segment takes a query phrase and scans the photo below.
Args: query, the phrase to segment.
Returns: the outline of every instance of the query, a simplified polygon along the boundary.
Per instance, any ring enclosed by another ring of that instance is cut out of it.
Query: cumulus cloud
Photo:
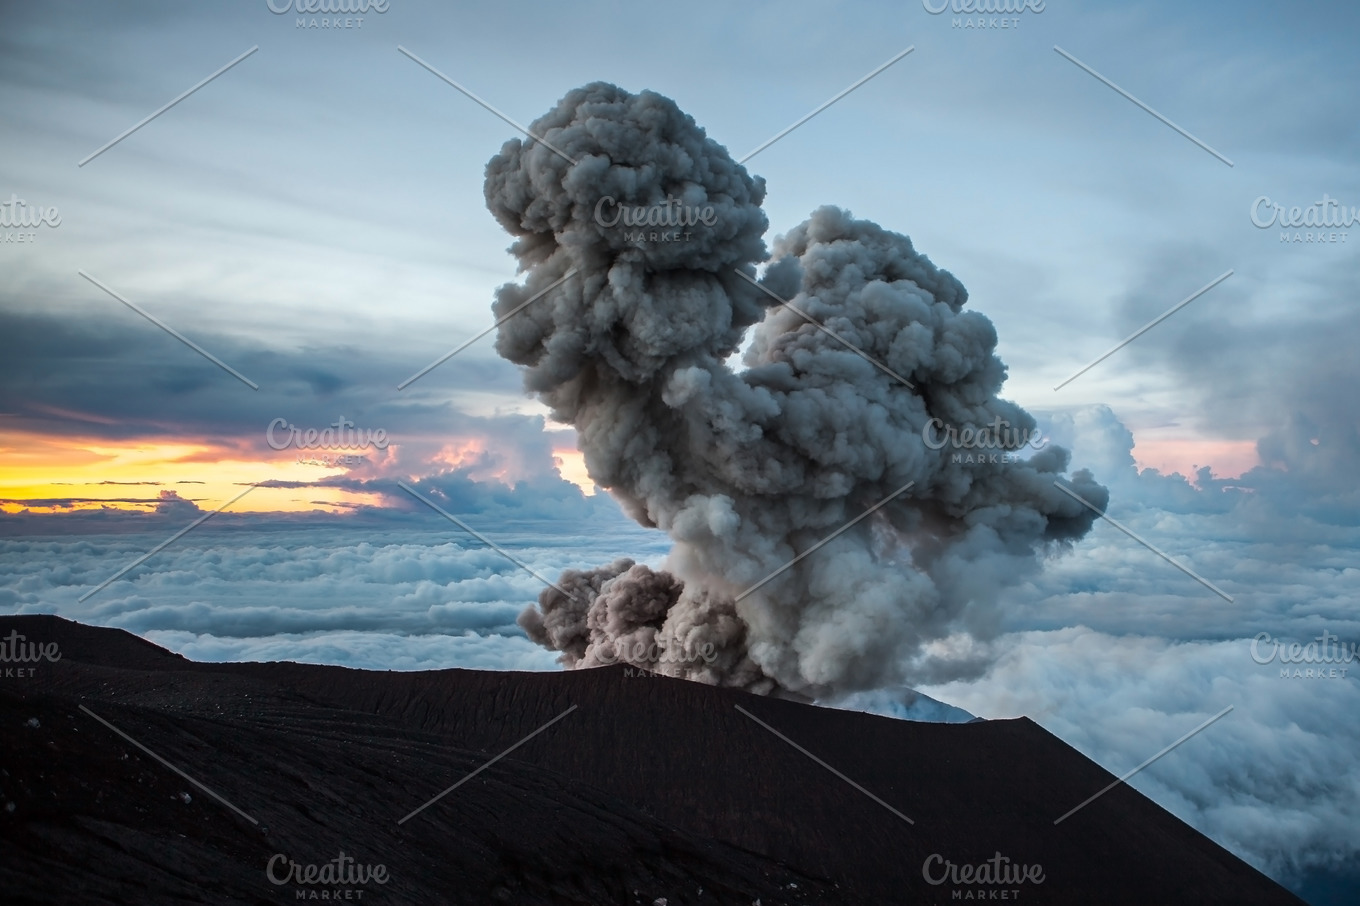
[[[928,692],[989,718],[1029,716],[1118,776],[1230,705],[1233,710],[1128,781],[1158,803],[1269,874],[1296,884],[1308,876],[1345,874],[1360,864],[1360,843],[1353,833],[1360,782],[1353,768],[1360,727],[1336,716],[1360,710],[1360,660],[1324,667],[1339,672],[1324,678],[1281,677],[1281,668],[1314,666],[1281,664],[1267,644],[1252,652],[1253,636],[1213,642],[1187,642],[1151,636],[1113,636],[1082,627],[1017,633],[998,640],[1001,656],[982,680],[927,688]],[[1100,820],[1097,803],[1070,820]],[[1307,636],[1289,638],[1303,644],[1326,628],[1315,620]],[[1054,819],[1081,800],[1054,804]],[[1360,642],[1359,638],[1332,631],[1343,642]]]
[[[53,613],[92,624],[124,628],[193,656],[253,659],[284,658],[374,667],[407,664],[420,667],[477,666],[515,668],[524,663],[551,664],[551,656],[524,658],[524,647],[530,644],[515,621],[526,600],[532,600],[543,582],[493,549],[434,515],[422,526],[328,523],[280,527],[259,519],[214,529],[206,522],[83,602],[78,598],[166,539],[163,535],[127,533],[0,540],[0,570],[11,579],[0,593],[0,606],[8,613]],[[622,549],[659,560],[653,536],[616,517],[579,524],[576,534],[563,533],[559,523],[544,521],[482,526],[490,539],[542,575]],[[434,664],[418,652],[447,654],[448,659]],[[466,652],[477,652],[474,662],[457,660]],[[445,638],[484,641],[440,642]]]
[[[1224,601],[1148,549],[1102,520],[1081,546],[1006,592],[1003,625],[1009,631],[990,643],[987,671],[981,678],[923,686],[920,691],[988,719],[1026,715],[1119,775],[1230,704],[1228,715],[1130,780],[1141,792],[1314,902],[1347,903],[1360,869],[1360,850],[1353,844],[1356,728],[1346,717],[1356,709],[1360,661],[1345,666],[1345,675],[1282,677],[1279,657],[1265,665],[1252,658],[1252,641],[1260,636],[1302,646],[1327,633],[1340,645],[1360,642],[1360,623],[1353,606],[1360,589],[1360,528],[1336,524],[1327,491],[1313,485],[1315,475],[1279,468],[1222,481],[1206,469],[1191,477],[1135,467],[1132,434],[1107,406],[1094,406],[1038,415],[1045,432],[1097,468],[1112,489],[1111,515],[1143,538],[1235,595],[1233,604]]]
[[[416,636],[390,632],[349,630],[284,633],[242,638],[181,630],[150,630],[142,634],[149,640],[194,660],[209,662],[286,661],[315,664],[338,664],[358,669],[383,670],[440,670],[453,666],[470,669],[548,671],[560,669],[550,654],[521,636],[510,636],[473,631]]]

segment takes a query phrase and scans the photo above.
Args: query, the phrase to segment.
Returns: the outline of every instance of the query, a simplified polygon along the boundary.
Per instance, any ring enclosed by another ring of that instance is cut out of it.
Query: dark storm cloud
[[[445,363],[439,372],[401,394],[394,386],[414,368],[408,350],[341,346],[279,351],[230,335],[192,331],[192,340],[261,386],[255,391],[161,330],[111,300],[111,309],[84,308],[75,316],[0,309],[0,413],[10,428],[54,435],[173,440],[197,437],[244,451],[269,452],[264,432],[271,419],[282,418],[302,428],[324,429],[342,414],[366,428],[384,428],[395,444],[426,436],[508,432],[517,443],[543,443],[540,419],[524,416],[475,417],[458,412],[444,397],[452,387],[511,392],[518,385],[512,369],[470,351]]]

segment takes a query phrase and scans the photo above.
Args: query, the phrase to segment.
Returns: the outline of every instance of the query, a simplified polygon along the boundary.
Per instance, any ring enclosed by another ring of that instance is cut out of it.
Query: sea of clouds
[[[1003,631],[983,654],[994,664],[980,680],[923,688],[925,694],[983,718],[1029,717],[1111,771],[1121,775],[1229,705],[1229,713],[1131,778],[1134,787],[1276,878],[1335,891],[1353,883],[1360,845],[1353,831],[1360,791],[1354,754],[1360,746],[1360,663],[1344,664],[1345,676],[1282,678],[1280,660],[1259,663],[1272,647],[1251,648],[1257,636],[1303,645],[1326,632],[1344,644],[1360,641],[1354,602],[1360,589],[1360,526],[1327,517],[1331,511],[1272,484],[1278,477],[1258,470],[1230,483],[1201,474],[1198,484],[1133,466],[1129,434],[1108,409],[1094,407],[1041,419],[1047,433],[1065,442],[1112,487],[1109,516],[1233,597],[1231,603],[1103,520],[1076,548],[1006,593]],[[14,613],[52,612],[89,623],[124,628],[195,660],[282,660],[399,670],[456,667],[554,671],[556,655],[531,644],[514,620],[544,583],[435,513],[409,512],[387,519],[362,514],[273,523],[263,517],[218,515],[83,602],[77,599],[190,521],[188,512],[164,517],[154,531],[0,538],[0,611]],[[663,534],[632,525],[602,499],[542,521],[492,508],[459,516],[542,576],[624,555],[657,566],[670,544]],[[965,719],[968,715],[922,701],[913,711],[892,691],[853,697],[842,706],[922,719]],[[1100,820],[1098,802],[1070,820]],[[1053,803],[1056,817],[1077,803]]]

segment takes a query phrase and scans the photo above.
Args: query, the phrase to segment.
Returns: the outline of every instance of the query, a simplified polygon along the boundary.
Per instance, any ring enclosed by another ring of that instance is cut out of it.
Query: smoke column
[[[752,176],[669,98],[596,83],[572,91],[530,128],[541,140],[511,140],[486,166],[485,197],[491,213],[510,234],[525,282],[500,288],[493,307],[498,318],[525,307],[498,327],[497,352],[523,368],[525,387],[576,429],[588,472],[639,524],[667,531],[674,544],[659,572],[624,559],[588,572],[570,570],[519,618],[528,635],[575,668],[622,662],[714,684],[819,698],[888,685],[937,682],[980,674],[999,622],[998,598],[1005,587],[1039,568],[1040,556],[1084,536],[1095,514],[1052,485],[1068,469],[1068,451],[1049,445],[1016,462],[966,462],[968,450],[933,449],[922,430],[993,431],[1001,418],[1009,450],[1036,424],[1028,412],[997,396],[1006,375],[990,320],[966,308],[964,285],[915,250],[910,240],[834,207],[821,208],[766,249],[763,180]],[[1084,469],[1066,479],[1075,492],[1103,510],[1108,493]],[[759,284],[817,322],[811,323],[753,284],[758,263],[768,263]],[[824,544],[824,540],[910,483],[905,490]],[[740,369],[727,361],[750,338]],[[678,211],[691,215],[685,226],[664,225]]]

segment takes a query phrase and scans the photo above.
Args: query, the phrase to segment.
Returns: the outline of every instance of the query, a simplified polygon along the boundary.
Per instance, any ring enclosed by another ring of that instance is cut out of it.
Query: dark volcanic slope
[[[912,723],[752,696],[613,668],[555,674],[477,672],[384,673],[291,664],[196,664],[119,630],[96,629],[51,617],[0,617],[0,638],[15,630],[32,642],[57,642],[62,659],[30,666],[36,675],[0,678],[0,892],[5,903],[274,903],[343,898],[375,903],[640,904],[902,904],[1004,899],[1057,904],[1298,904],[1298,899],[1128,787],[1120,785],[1056,827],[1052,821],[1115,778],[1027,719],[949,725]],[[324,864],[343,852],[361,864],[386,866],[388,883],[270,883],[267,865]],[[999,854],[1013,862],[1042,866],[1042,882],[927,884],[922,865],[979,864]],[[100,723],[98,715],[259,822],[254,824]],[[402,824],[403,817],[548,722],[561,719]],[[910,823],[789,744],[796,743],[915,823]]]

